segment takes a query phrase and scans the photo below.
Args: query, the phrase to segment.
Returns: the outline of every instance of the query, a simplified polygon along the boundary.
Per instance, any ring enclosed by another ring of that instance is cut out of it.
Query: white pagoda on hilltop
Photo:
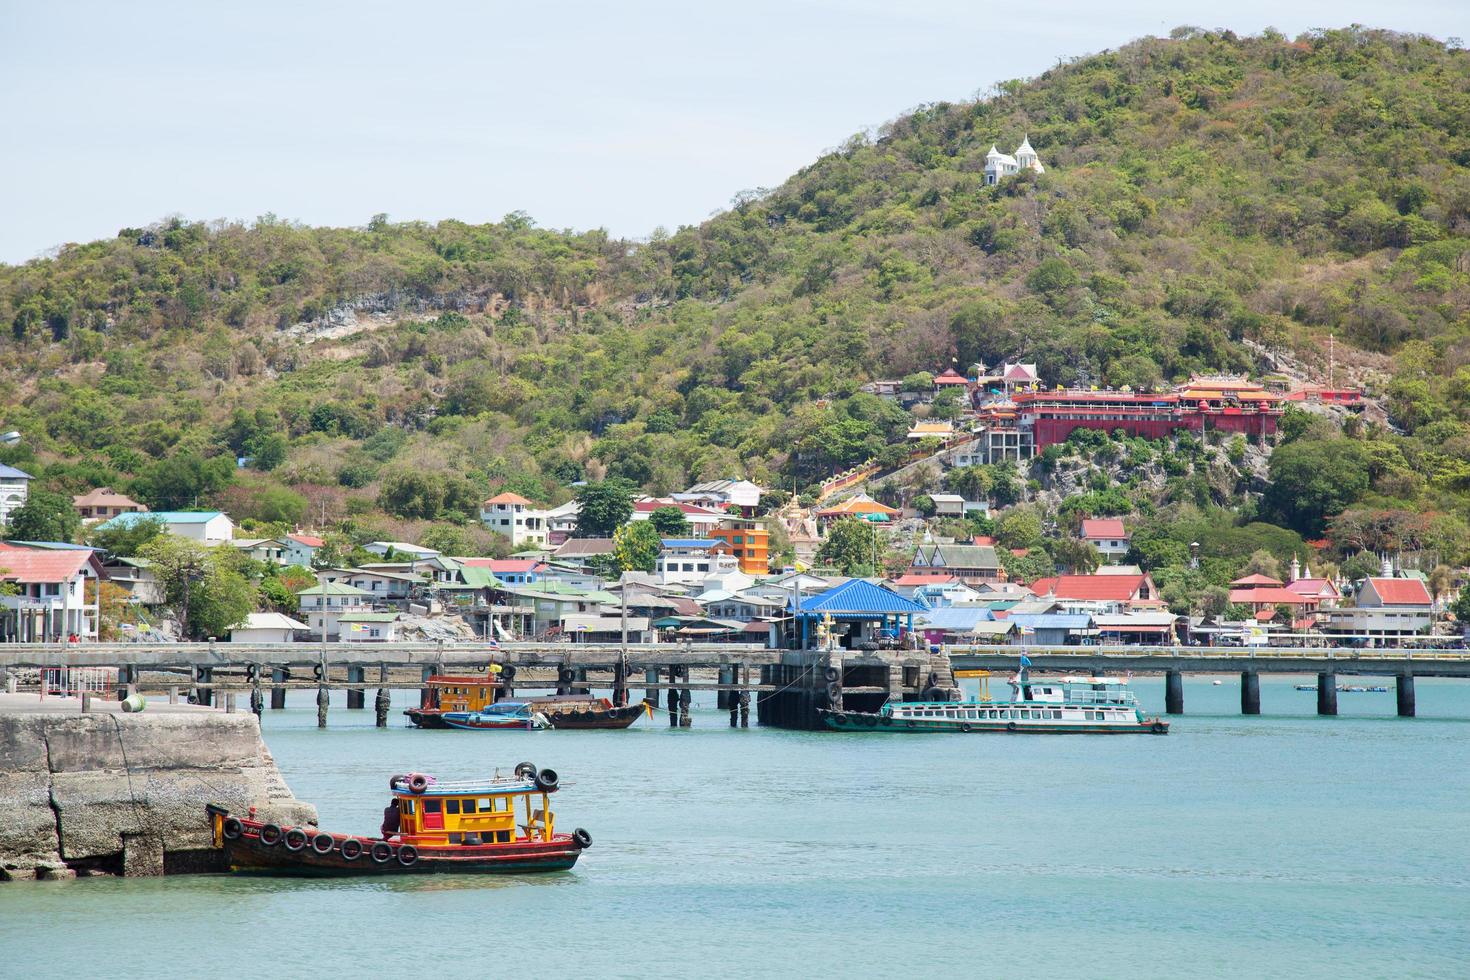
[[[1030,169],[1039,174],[1046,172],[1027,136],[1015,152],[1014,156],[1001,153],[994,144],[985,158],[984,181],[987,186],[997,185],[1002,178],[1014,175],[1024,168]]]

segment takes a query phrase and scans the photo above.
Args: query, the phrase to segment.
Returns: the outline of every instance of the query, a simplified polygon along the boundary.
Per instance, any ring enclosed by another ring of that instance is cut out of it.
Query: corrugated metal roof
[[[969,631],[978,623],[995,621],[989,609],[981,607],[962,608],[956,607],[929,609],[916,619],[916,627],[944,631]]]
[[[1012,612],[1007,619],[1020,626],[1031,629],[1086,629],[1090,624],[1092,617],[1085,614],[1043,613],[1020,613]]]
[[[851,579],[843,584],[801,600],[800,611],[808,613],[850,613],[905,614],[927,612],[924,607],[884,587],[872,584],[861,579]]]

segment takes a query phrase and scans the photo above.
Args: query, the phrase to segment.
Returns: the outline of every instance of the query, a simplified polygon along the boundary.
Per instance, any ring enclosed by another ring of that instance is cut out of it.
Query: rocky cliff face
[[[316,823],[315,808],[295,800],[264,744],[254,715],[204,711],[172,714],[68,713],[9,713],[0,708],[0,879],[66,875],[75,870],[97,869],[131,875],[211,868],[212,838],[204,807],[213,802],[239,813],[254,805],[267,818],[288,824]]]

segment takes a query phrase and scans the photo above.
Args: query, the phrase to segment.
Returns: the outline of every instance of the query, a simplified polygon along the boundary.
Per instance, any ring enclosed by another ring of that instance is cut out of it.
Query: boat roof
[[[393,788],[394,795],[407,797],[422,796],[445,796],[468,795],[483,793],[517,793],[538,791],[531,777],[510,776],[506,777],[494,776],[479,779],[431,782],[422,793],[413,793],[405,787],[401,789]]]

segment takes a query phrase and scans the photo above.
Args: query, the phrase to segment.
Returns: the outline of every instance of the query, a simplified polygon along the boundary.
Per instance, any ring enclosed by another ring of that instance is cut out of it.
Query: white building
[[[1432,599],[1423,581],[1415,578],[1371,577],[1364,580],[1357,594],[1354,607],[1320,610],[1324,632],[1363,637],[1399,637],[1413,635],[1429,627],[1434,619]]]
[[[329,583],[311,587],[298,592],[300,614],[304,617],[309,627],[320,640],[324,631],[328,639],[340,635],[339,625],[340,617],[345,614],[372,612],[371,594],[345,583]]]
[[[955,494],[931,494],[930,498],[935,505],[935,517],[963,517],[966,509],[966,502],[963,496]]]
[[[516,493],[504,492],[483,501],[479,518],[489,529],[507,537],[515,548],[528,545],[545,547],[549,540],[548,511],[537,507],[530,501]]]
[[[399,613],[351,612],[339,616],[340,641],[345,642],[396,642],[399,634]]]
[[[1111,518],[1109,519],[1084,519],[1081,524],[1081,539],[1097,550],[1103,563],[1111,564],[1121,561],[1130,550],[1131,538],[1121,519]]]
[[[250,558],[256,561],[279,564],[285,564],[285,558],[287,551],[286,543],[276,539],[236,538],[227,542],[233,547],[240,551]]]
[[[305,632],[309,629],[308,625],[281,613],[251,613],[246,617],[245,622],[230,628],[230,642],[253,643],[294,643],[297,632]]]
[[[183,512],[169,511],[146,513],[132,512],[118,515],[100,525],[98,529],[111,529],[132,526],[141,520],[155,520],[162,523],[164,532],[208,546],[215,546],[229,541],[233,538],[234,526],[230,518],[218,511]]]
[[[0,619],[0,638],[16,642],[61,642],[73,635],[84,641],[96,639],[99,616],[97,583],[102,576],[102,567],[95,551],[87,548],[29,548],[0,545],[0,580],[13,586],[13,594],[0,596],[0,607],[5,613]]]
[[[750,481],[742,479],[728,479],[697,483],[681,493],[675,493],[671,495],[674,500],[693,504],[735,510],[746,516],[753,516],[759,505],[763,489]]]
[[[10,514],[24,504],[28,498],[29,484],[33,477],[17,468],[0,463],[0,525],[5,525],[9,523]]]
[[[1039,174],[1044,173],[1045,169],[1039,159],[1027,136],[1014,155],[1003,154],[993,144],[985,159],[984,181],[987,186],[993,186],[999,183],[1001,179],[1017,174],[1021,169],[1029,169]]]
[[[663,539],[663,548],[657,560],[655,570],[662,585],[676,585],[704,586],[705,580],[716,570],[714,558],[719,548],[725,548],[728,555],[728,545],[717,539]]]
[[[436,550],[405,542],[376,541],[364,545],[364,549],[369,552],[381,556],[385,556],[391,552],[399,561],[438,558],[441,553]]]
[[[289,565],[295,565],[305,568],[311,568],[318,550],[324,546],[323,538],[299,534],[288,534],[285,538],[285,549],[284,564]]]

